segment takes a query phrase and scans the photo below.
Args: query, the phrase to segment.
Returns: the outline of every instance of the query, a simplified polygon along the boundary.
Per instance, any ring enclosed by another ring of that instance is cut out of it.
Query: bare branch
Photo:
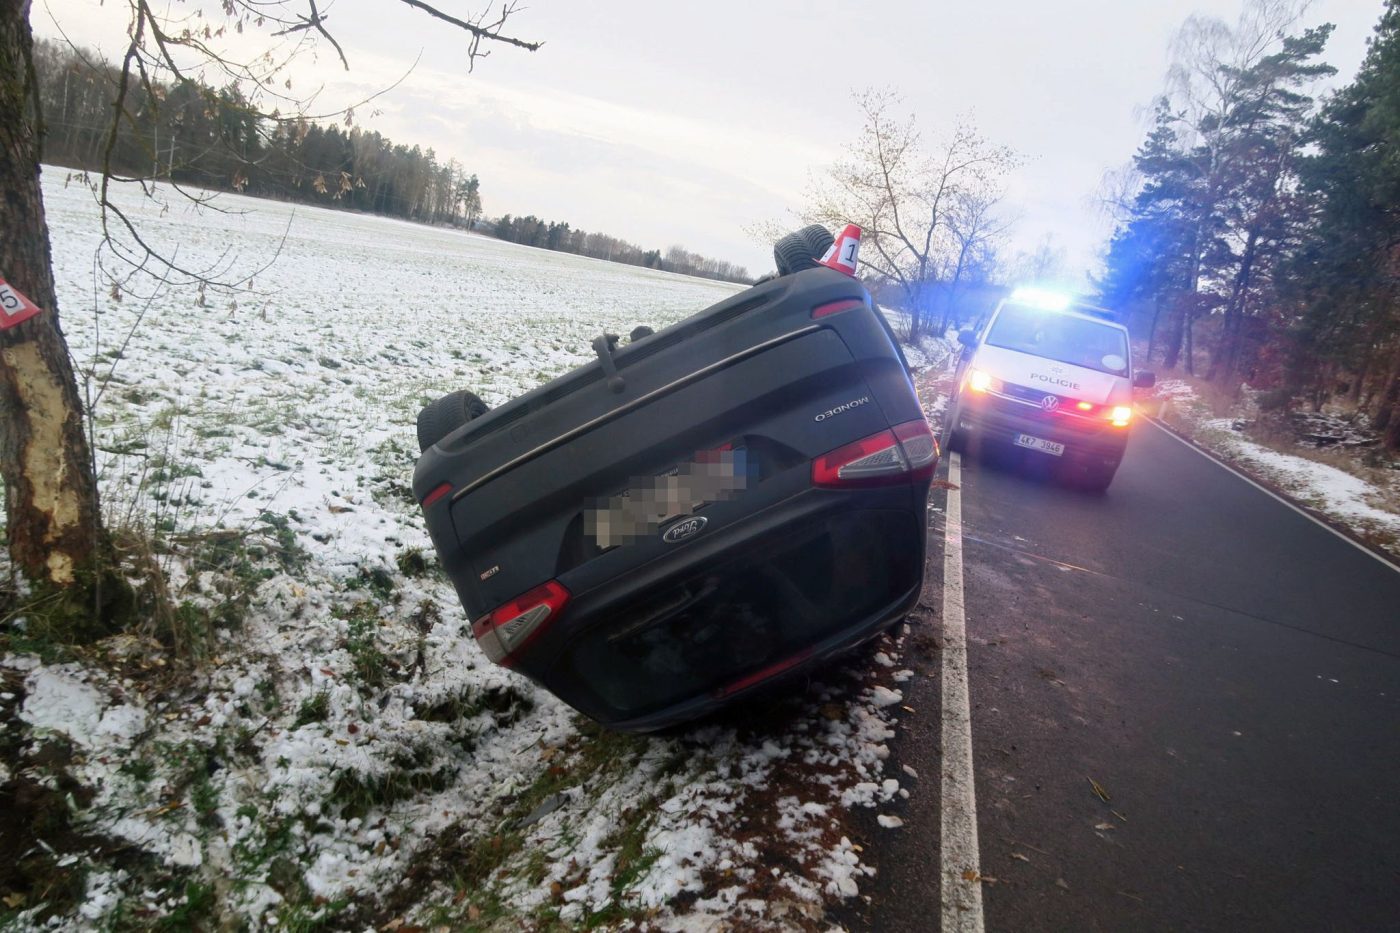
[[[490,12],[490,6],[474,21],[463,20],[445,13],[422,0],[400,0],[405,4],[423,11],[470,33],[471,37],[468,47],[468,72],[472,71],[476,58],[489,56],[489,52],[480,51],[480,44],[484,40],[510,45],[534,52],[543,46],[543,41],[532,42],[501,34],[499,30],[510,16],[517,11],[518,4],[514,2],[503,3],[500,15],[491,23],[483,25],[483,21]]]
[[[271,34],[275,36],[282,36],[294,32],[314,29],[334,47],[345,69],[349,71],[349,65],[344,52],[340,45],[324,26],[325,17],[318,11],[315,0],[308,0],[310,15],[301,17],[301,23]]]

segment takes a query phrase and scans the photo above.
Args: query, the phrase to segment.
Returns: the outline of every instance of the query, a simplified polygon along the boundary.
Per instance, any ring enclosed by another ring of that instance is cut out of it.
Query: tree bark
[[[109,554],[100,522],[96,484],[74,373],[59,322],[48,235],[40,185],[40,120],[35,93],[28,1],[0,0],[0,232],[0,276],[42,309],[39,315],[0,331],[0,474],[5,484],[9,550],[14,565],[32,585],[57,588],[84,601],[104,574]]]
[[[1149,332],[1149,338],[1146,356],[1148,364],[1152,360],[1156,344],[1157,331],[1163,303],[1162,293],[1159,291],[1154,294],[1153,303],[1153,312]]]
[[[1400,353],[1397,353],[1387,375],[1380,394],[1380,401],[1371,423],[1372,429],[1383,433],[1385,449],[1392,450],[1400,449]]]
[[[1191,301],[1184,310],[1184,343],[1185,369],[1188,375],[1195,376],[1194,363],[1195,356],[1194,337],[1194,325],[1195,311],[1194,307],[1195,293],[1191,297]]]
[[[1191,299],[1188,293],[1180,292],[1172,296],[1172,307],[1169,315],[1165,346],[1163,354],[1163,364],[1165,369],[1175,369],[1179,363],[1185,330],[1185,323],[1187,310],[1186,306]]]
[[[1257,235],[1251,228],[1232,287],[1232,291],[1226,307],[1220,334],[1213,352],[1210,367],[1206,378],[1211,382],[1226,383],[1230,382],[1238,355],[1245,301],[1251,278],[1256,249]]]

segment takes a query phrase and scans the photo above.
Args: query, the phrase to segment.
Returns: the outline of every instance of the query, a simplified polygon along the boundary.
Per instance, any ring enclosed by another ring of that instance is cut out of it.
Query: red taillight
[[[895,426],[893,430],[895,437],[900,441],[909,465],[911,477],[916,480],[931,478],[937,466],[939,451],[937,442],[926,421],[920,419]]]
[[[437,486],[424,497],[421,504],[425,509],[449,493],[450,493],[453,487],[450,483],[444,482]]]
[[[811,318],[816,319],[864,306],[865,302],[861,299],[848,298],[830,302],[814,307],[811,313]]]
[[[513,666],[515,656],[545,629],[547,622],[559,614],[570,597],[568,591],[556,581],[550,581],[504,604],[472,623],[473,634],[491,661],[509,667]]]
[[[919,419],[876,434],[834,450],[815,459],[812,465],[812,480],[814,485],[824,487],[846,487],[895,484],[931,476],[937,461],[937,444],[925,421]]]

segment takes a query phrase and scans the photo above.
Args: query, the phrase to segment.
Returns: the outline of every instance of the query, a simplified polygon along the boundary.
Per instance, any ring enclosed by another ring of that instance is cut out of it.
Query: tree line
[[[235,84],[217,90],[194,80],[147,83],[127,91],[123,119],[113,122],[113,96],[122,71],[91,53],[57,42],[36,40],[34,56],[39,102],[45,121],[44,159],[57,165],[136,178],[157,178],[213,190],[232,190],[256,196],[339,207],[420,222],[475,228],[484,219],[480,179],[454,159],[441,162],[433,149],[396,143],[379,133],[353,125],[353,114],[346,114],[347,127],[301,119],[280,119],[261,112]],[[705,258],[676,245],[662,255],[608,235],[572,229],[569,224],[506,216],[493,224],[481,223],[481,228],[505,240],[620,262],[728,281],[749,282],[748,271],[729,262]]]
[[[34,54],[40,104],[45,123],[44,157],[53,164],[143,178],[163,178],[188,185],[286,200],[333,205],[422,222],[470,225],[481,215],[480,181],[453,158],[441,163],[432,149],[398,144],[376,132],[298,119],[267,119],[235,84],[216,89],[192,80],[144,85],[124,103],[125,118],[113,125],[113,96],[121,70],[91,54],[56,42],[36,40]]]
[[[1388,0],[1355,80],[1319,102],[1309,92],[1318,80],[1336,73],[1321,57],[1333,26],[1297,27],[1303,4],[1290,0],[1251,0],[1236,25],[1197,15],[1188,20],[1180,33],[1167,88],[1155,105],[1152,128],[1136,153],[1121,195],[1111,199],[1118,220],[1101,282],[1105,301],[1128,311],[1134,331],[1148,342],[1148,356],[1236,392],[1244,383],[1261,391],[1260,404],[1275,411],[1342,401],[1368,416],[1387,450],[1400,450],[1400,162],[1393,154],[1400,150],[1400,0]]]
[[[664,254],[658,249],[649,250],[613,236],[574,229],[566,222],[545,221],[533,216],[516,217],[506,214],[492,224],[493,235],[510,242],[616,262],[724,281],[748,283],[752,281],[746,268],[726,261],[707,258],[678,245],[670,247]]]

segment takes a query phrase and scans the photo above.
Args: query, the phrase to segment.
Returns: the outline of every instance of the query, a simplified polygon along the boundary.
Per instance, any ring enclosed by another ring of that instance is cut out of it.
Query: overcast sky
[[[1202,11],[1235,21],[1239,1],[1010,0],[950,3],[910,0],[859,4],[806,0],[689,3],[534,0],[510,19],[508,33],[547,43],[536,53],[501,47],[466,74],[461,33],[393,0],[322,0],[330,28],[344,47],[353,70],[346,74],[329,48],[297,64],[300,88],[324,81],[320,104],[329,109],[392,84],[420,59],[403,83],[357,113],[357,122],[400,142],[433,147],[441,161],[454,157],[480,176],[486,213],[534,214],[663,249],[673,244],[746,265],[755,274],[771,269],[771,250],[744,232],[755,223],[787,219],[801,205],[811,177],[839,157],[861,128],[850,91],[871,85],[896,88],[928,136],[967,113],[990,140],[1015,147],[1027,161],[1010,179],[1006,208],[1017,218],[1012,247],[1028,250],[1049,234],[1078,270],[1094,263],[1108,230],[1092,203],[1103,171],[1126,162],[1145,134],[1146,108],[1163,87],[1170,37],[1189,14]],[[35,0],[31,18],[38,36],[65,34],[116,59],[126,45],[121,0]],[[1336,23],[1325,57],[1346,81],[1354,74],[1382,8],[1381,0],[1316,0],[1303,24]],[[464,16],[482,4],[442,0],[439,8]],[[186,12],[199,0],[169,5]]]

